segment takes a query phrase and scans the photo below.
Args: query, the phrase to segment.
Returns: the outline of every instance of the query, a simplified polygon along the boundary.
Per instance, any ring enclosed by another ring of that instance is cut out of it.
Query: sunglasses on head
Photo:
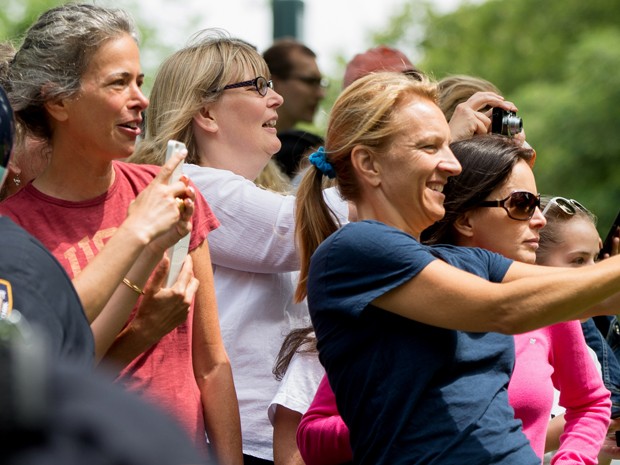
[[[480,207],[500,207],[504,209],[510,218],[520,221],[526,221],[532,218],[537,207],[540,208],[540,194],[535,194],[525,191],[514,191],[506,199],[482,201],[477,205]]]
[[[589,211],[581,204],[573,199],[569,199],[562,197],[552,197],[548,202],[542,212],[544,217],[552,206],[557,206],[563,212],[568,215],[575,215],[578,211],[582,211],[587,213]]]

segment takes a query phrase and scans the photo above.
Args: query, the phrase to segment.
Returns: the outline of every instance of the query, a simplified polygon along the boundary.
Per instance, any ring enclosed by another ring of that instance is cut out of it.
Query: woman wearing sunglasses
[[[582,271],[543,267],[511,260],[481,248],[419,244],[420,233],[444,217],[445,183],[462,170],[450,149],[450,129],[436,103],[436,87],[426,82],[417,82],[395,73],[377,73],[358,80],[342,92],[331,111],[324,148],[309,157],[314,167],[307,172],[298,190],[296,218],[302,261],[297,298],[307,298],[321,360],[336,397],[339,411],[350,430],[354,464],[474,463],[479,464],[540,464],[508,402],[506,387],[514,364],[514,341],[510,336],[576,317],[606,298],[617,299],[620,282],[620,258],[615,257]],[[530,191],[534,199],[516,207],[508,201],[502,204],[515,216],[545,223],[537,209],[536,188],[533,177],[521,185],[497,185],[477,201],[506,199],[514,191]],[[359,220],[338,228],[320,194],[325,175],[335,179],[343,197],[355,203]],[[610,395],[600,384],[589,391],[596,405],[591,423],[602,423],[584,434],[603,435],[608,421]],[[524,234],[522,249],[535,253],[535,242]],[[507,216],[503,207],[482,207],[484,211]]]
[[[423,233],[422,237],[430,243],[484,248],[523,263],[535,263],[540,240],[546,221],[540,209],[540,200],[530,165],[533,158],[533,150],[518,147],[513,141],[501,136],[480,136],[467,141],[452,143],[451,148],[464,169],[460,175],[449,180],[444,190],[446,214],[443,219]],[[516,356],[515,366],[508,389],[509,399],[517,418],[522,419],[524,431],[537,455],[543,457],[545,450],[545,441],[553,404],[553,387],[560,392],[560,403],[566,410],[566,422],[553,463],[596,463],[598,453],[606,433],[610,415],[609,393],[605,388],[589,353],[578,321],[567,321],[520,334],[514,335]]]
[[[535,263],[539,232],[546,222],[539,209],[540,200],[529,164],[533,161],[533,150],[516,146],[513,141],[501,136],[480,136],[473,139],[450,144],[462,167],[462,174],[449,179],[444,189],[446,214],[444,218],[422,233],[422,238],[428,242],[481,247],[520,262]],[[609,420],[609,397],[588,354],[578,322],[567,322],[515,336],[516,364],[508,389],[509,400],[515,411],[515,416],[523,421],[523,429],[538,457],[544,456],[545,435],[551,412],[554,385],[562,390],[562,403],[567,407],[569,425],[553,463],[594,463]],[[302,419],[297,437],[302,455],[308,464],[340,464],[351,459],[349,430],[340,419],[334,395],[327,380],[323,380],[312,404]],[[481,389],[480,384],[470,389]]]
[[[291,329],[309,324],[306,304],[295,304],[293,297],[299,260],[294,240],[294,197],[282,195],[259,188],[253,182],[282,144],[276,134],[277,111],[284,99],[273,89],[267,64],[253,46],[219,31],[212,30],[199,33],[189,45],[175,53],[162,64],[155,79],[146,116],[146,134],[132,161],[162,165],[168,139],[183,141],[189,150],[184,171],[198,187],[213,209],[222,226],[209,238],[222,335],[233,369],[241,419],[245,465],[273,462],[273,429],[267,415],[268,407],[278,388],[278,383],[272,374],[272,367],[284,337]],[[339,220],[345,223],[348,213],[347,204],[339,199]],[[328,195],[337,200],[337,194],[332,190]]]

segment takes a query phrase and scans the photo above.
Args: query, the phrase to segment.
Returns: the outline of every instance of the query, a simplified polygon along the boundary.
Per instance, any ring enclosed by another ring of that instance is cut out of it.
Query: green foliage
[[[61,0],[3,0],[3,6],[0,10],[0,41],[10,40],[14,45],[18,45],[23,34],[32,23],[43,11],[66,2]]]
[[[144,91],[148,94],[158,65],[164,58],[173,52],[176,47],[162,42],[158,34],[157,26],[142,19],[146,8],[150,7],[147,3],[139,0],[125,0],[120,6],[118,0],[99,0],[99,4],[114,8],[122,8],[131,14],[137,24],[139,31],[142,62],[145,73]],[[0,41],[10,41],[14,46],[18,47],[26,30],[38,17],[43,12],[53,7],[69,2],[69,0],[3,0],[3,7],[0,11]],[[201,19],[197,16],[187,18],[184,30],[191,30],[194,25]]]
[[[579,0],[521,0],[517,2],[506,0],[491,0],[478,5],[465,4],[453,13],[445,15],[432,15],[426,29],[425,38],[419,44],[424,54],[423,69],[430,70],[439,78],[449,74],[474,74],[492,80],[500,89],[509,94],[523,83],[532,79],[552,81],[562,78],[564,57],[578,43],[595,29],[608,26],[616,28],[620,22],[620,2],[616,0],[593,0],[586,2]]]
[[[373,43],[388,45],[403,51],[413,62],[418,62],[417,49],[416,45],[422,42],[427,32],[426,29],[431,17],[434,15],[431,4],[428,0],[412,0],[404,5],[402,11],[391,19],[389,29],[373,34]]]
[[[614,70],[620,70],[620,51],[616,46],[620,40],[620,29],[607,28],[596,30],[586,36],[565,56],[564,78],[556,84],[540,84],[535,82],[519,89],[514,98],[524,110],[522,115],[526,121],[528,139],[539,153],[536,171],[539,187],[544,191],[577,198],[599,214],[602,235],[613,220],[620,206],[620,134],[617,130],[617,123],[620,119],[620,75]]]
[[[620,112],[620,0],[544,0],[490,0],[484,3],[466,3],[450,14],[439,14],[422,0],[411,0],[393,20],[389,33],[377,34],[376,38],[389,38],[393,44],[404,44],[399,47],[411,56],[421,57],[415,64],[438,79],[451,74],[466,74],[483,77],[497,85],[507,98],[515,102],[523,119],[528,141],[536,148],[538,157],[535,169],[540,192],[577,198],[598,213],[601,234],[605,234],[620,205],[620,131],[616,130]]]

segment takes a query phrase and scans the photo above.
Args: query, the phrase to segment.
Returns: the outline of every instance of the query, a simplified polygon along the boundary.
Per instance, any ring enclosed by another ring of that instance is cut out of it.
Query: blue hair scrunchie
[[[327,160],[325,151],[323,147],[319,147],[317,151],[312,153],[309,157],[309,162],[313,165],[323,174],[332,179],[336,177],[336,173],[331,163]]]

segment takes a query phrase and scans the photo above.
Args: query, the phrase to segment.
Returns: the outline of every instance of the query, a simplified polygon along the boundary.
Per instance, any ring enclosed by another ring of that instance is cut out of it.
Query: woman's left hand
[[[130,324],[136,332],[140,333],[151,346],[171,331],[186,321],[195,295],[200,282],[194,277],[192,259],[189,254],[186,258],[178,278],[171,288],[164,288],[170,262],[168,258],[164,258],[157,267],[153,275],[144,289],[144,296],[140,303],[135,317]]]

